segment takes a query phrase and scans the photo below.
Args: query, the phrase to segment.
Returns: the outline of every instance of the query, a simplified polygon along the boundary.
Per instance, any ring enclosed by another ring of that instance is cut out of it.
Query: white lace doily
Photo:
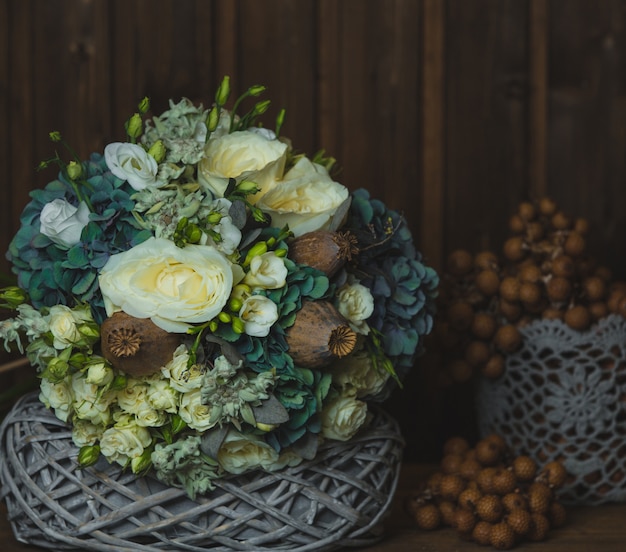
[[[504,375],[497,380],[483,380],[478,384],[476,400],[480,436],[495,432],[503,436],[515,453],[532,455],[540,464],[556,459],[561,460],[571,476],[560,496],[563,503],[594,504],[626,500],[626,318],[612,314],[585,333],[573,331],[562,322],[547,320],[537,321],[521,329],[525,342],[519,351],[508,356]]]

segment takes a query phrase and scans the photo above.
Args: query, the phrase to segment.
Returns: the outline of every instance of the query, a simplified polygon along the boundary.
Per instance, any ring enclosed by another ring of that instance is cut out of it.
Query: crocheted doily
[[[57,550],[129,552],[183,551],[243,551],[288,550],[296,552],[331,550],[343,547],[364,547],[383,537],[383,520],[389,513],[398,479],[404,442],[396,421],[378,409],[372,423],[348,442],[328,441],[321,446],[314,460],[273,473],[257,471],[216,480],[217,489],[206,496],[192,500],[180,489],[169,487],[150,477],[138,477],[102,460],[92,467],[79,470],[76,460],[78,449],[73,445],[69,428],[46,409],[33,394],[18,402],[0,427],[0,499],[5,500],[14,534],[19,541]]]
[[[484,379],[477,385],[476,403],[480,436],[495,432],[503,436],[514,452],[532,455],[540,465],[552,460],[561,460],[571,476],[559,495],[563,503],[593,504],[626,500],[626,318],[612,314],[586,332],[574,331],[560,321],[542,319],[520,329],[524,339],[522,349],[507,357],[504,376],[494,381]]]

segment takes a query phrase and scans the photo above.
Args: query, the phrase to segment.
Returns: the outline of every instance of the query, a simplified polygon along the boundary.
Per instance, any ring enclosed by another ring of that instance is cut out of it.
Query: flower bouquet
[[[311,158],[296,152],[280,133],[285,111],[279,111],[274,130],[258,124],[270,101],[256,100],[265,87],[252,86],[227,109],[231,88],[224,78],[209,109],[184,99],[150,119],[147,97],[125,124],[128,141],[112,143],[83,162],[56,132],[50,138],[68,151],[72,159],[66,163],[58,153],[41,167],[57,164],[60,175],[43,189],[33,191],[8,252],[18,284],[2,291],[3,304],[14,312],[0,327],[6,349],[18,348],[36,369],[42,382],[37,400],[24,403],[19,425],[35,419],[57,443],[55,451],[72,461],[64,468],[88,496],[73,502],[92,501],[96,486],[116,487],[123,502],[112,502],[105,514],[111,516],[119,509],[139,520],[114,549],[155,520],[140,518],[136,503],[144,503],[154,517],[154,494],[176,490],[185,512],[202,503],[205,519],[232,480],[241,491],[274,473],[281,496],[288,491],[281,485],[310,462],[336,458],[336,452],[373,432],[380,443],[394,439],[395,426],[380,425],[385,415],[374,406],[400,384],[431,329],[438,275],[422,262],[404,218],[362,190],[352,192],[333,179],[334,160],[322,152]],[[262,550],[272,540],[266,535],[295,525],[284,518],[277,529],[276,518],[253,548],[239,548],[259,526],[249,525],[242,536],[220,540],[223,518],[216,526],[195,526],[185,537],[186,549],[209,542],[230,548]],[[147,550],[177,548],[170,539],[192,520],[188,515],[173,528],[162,521],[160,537]],[[247,513],[234,515],[235,524],[270,500],[239,493],[235,501],[248,504]],[[400,454],[387,444],[382,461],[391,472],[391,495]],[[348,542],[345,530],[334,542],[313,537],[312,547]],[[3,448],[20,431],[4,423]],[[288,549],[299,549],[308,530],[298,530]],[[56,538],[71,547],[75,525]],[[9,449],[18,467],[34,459]],[[47,451],[47,468],[61,460]],[[363,529],[364,521],[357,516],[349,526]],[[319,522],[309,510],[306,528]],[[7,468],[0,474],[4,480],[17,476]],[[101,519],[99,510],[81,524]],[[153,489],[143,493],[136,486],[149,484]],[[241,114],[245,102],[254,102],[250,110]]]

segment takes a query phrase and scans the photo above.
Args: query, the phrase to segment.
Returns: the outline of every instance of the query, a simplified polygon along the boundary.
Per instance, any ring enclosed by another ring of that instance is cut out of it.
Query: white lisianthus
[[[185,333],[192,323],[208,322],[220,312],[228,300],[234,281],[234,266],[218,249],[208,245],[188,245],[184,248],[177,247],[172,241],[161,238],[151,238],[127,251],[111,256],[101,271],[99,282],[108,316],[121,310],[137,318],[149,318],[158,326],[168,332]]]
[[[374,310],[374,300],[370,290],[365,286],[359,283],[345,283],[338,291],[336,295],[337,307],[340,313],[351,323],[351,327],[358,333],[366,335],[370,332],[369,327],[366,322],[372,314]]]
[[[266,337],[269,333],[272,326],[278,319],[278,311],[277,306],[270,298],[260,295],[251,295],[245,299],[239,312],[239,316],[244,323],[244,330],[247,335],[258,337]]]
[[[288,271],[283,258],[278,256],[274,251],[269,251],[263,254],[255,256],[250,260],[249,269],[244,278],[243,283],[248,285],[252,288],[269,289],[277,289],[285,287]]]
[[[166,366],[161,369],[161,373],[169,380],[169,385],[176,391],[183,393],[197,389],[202,386],[205,372],[203,368],[197,364],[188,367],[189,354],[185,345],[180,345],[175,351],[172,359]]]
[[[218,198],[211,203],[210,209],[221,214],[221,218],[219,222],[213,226],[213,230],[220,236],[218,241],[210,240],[215,247],[226,255],[230,255],[236,250],[240,243],[242,238],[242,233],[240,229],[234,225],[231,217],[229,213],[232,205],[231,201],[225,198]]]
[[[336,360],[330,365],[329,370],[332,374],[333,384],[338,388],[344,390],[344,394],[354,392],[357,398],[362,398],[379,394],[385,386],[390,376],[389,372],[375,366],[367,352],[362,350]]]
[[[211,406],[202,403],[201,395],[201,391],[198,389],[182,394],[179,409],[179,414],[182,420],[192,429],[199,431],[205,431],[215,426],[218,420],[211,420],[212,409]]]
[[[239,182],[245,179],[253,182],[262,190],[256,195],[259,197],[273,186],[283,173],[287,154],[288,146],[284,143],[276,139],[272,139],[261,133],[245,130],[223,135],[209,141],[205,149],[205,157],[198,163],[198,179],[201,185],[208,189],[217,197],[223,197],[231,177]],[[252,203],[257,199],[253,196],[249,196]]]
[[[88,382],[85,376],[81,373],[77,371],[72,377],[71,383],[74,400],[73,406],[77,417],[83,420],[87,420],[95,425],[107,425],[111,418],[110,406],[113,399],[113,395],[109,393],[100,393],[98,386]]]
[[[53,383],[45,378],[41,378],[40,387],[39,400],[48,408],[53,409],[56,417],[62,421],[67,422],[72,408],[73,399],[72,388],[69,378],[57,383]]]
[[[104,428],[101,426],[96,425],[87,420],[75,419],[73,423],[72,432],[72,439],[74,444],[78,447],[94,445],[101,438]]]
[[[142,455],[146,447],[151,444],[152,440],[149,430],[136,424],[126,424],[123,426],[114,426],[105,430],[100,440],[101,453],[107,458],[109,462],[116,462],[122,466],[126,466],[129,461]]]
[[[322,165],[314,163],[306,157],[302,157],[296,163],[285,175],[283,180],[259,199],[256,206],[271,216],[272,220],[272,225],[279,228],[288,225],[296,238],[308,232],[328,228],[333,216],[341,205],[349,199],[349,192],[346,187],[332,180],[327,171]]]
[[[259,437],[252,434],[245,435],[231,429],[226,436],[218,452],[217,457],[218,461],[225,471],[235,474],[240,474],[252,469],[260,467],[270,469],[280,459],[276,450]]]
[[[60,198],[47,203],[42,209],[40,215],[40,232],[45,235],[58,245],[68,248],[80,242],[81,234],[84,227],[88,224],[90,211],[86,203],[82,202],[76,207],[65,200]]]
[[[118,406],[125,412],[136,415],[144,407],[147,402],[148,385],[142,381],[132,377],[128,377],[125,387],[117,391],[116,395]]]
[[[111,367],[106,362],[102,361],[103,362],[97,362],[90,364],[86,374],[86,382],[92,384],[99,386],[105,386],[112,382],[114,378],[114,373]]]
[[[322,427],[321,433],[324,438],[342,441],[346,441],[352,438],[367,420],[367,405],[366,403],[351,396],[339,396],[329,401],[323,408],[321,413]]]
[[[168,381],[161,379],[158,380],[150,381],[147,392],[146,397],[151,407],[157,410],[170,413],[176,413],[178,409],[179,397],[179,393],[172,387]]]
[[[109,144],[105,147],[104,154],[106,163],[112,174],[122,180],[126,180],[134,190],[139,191],[150,186],[155,186],[157,182],[158,165],[154,157],[148,154],[144,148],[136,144],[116,142]]]

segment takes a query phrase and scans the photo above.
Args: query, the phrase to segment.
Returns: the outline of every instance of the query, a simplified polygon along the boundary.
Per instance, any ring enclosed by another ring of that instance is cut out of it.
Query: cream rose
[[[54,410],[55,416],[62,421],[67,422],[72,409],[73,397],[71,384],[68,378],[58,383],[53,383],[43,377],[40,382],[40,388],[39,399],[46,407]]]
[[[349,197],[349,192],[346,187],[332,180],[324,167],[314,163],[305,157],[301,157],[293,168],[288,171],[281,182],[258,200],[256,206],[271,216],[273,226],[280,227],[287,225],[296,237],[312,231],[328,228],[336,211]]]
[[[176,391],[183,393],[202,387],[205,371],[198,363],[188,367],[189,354],[185,345],[180,345],[174,353],[173,358],[166,366],[161,369],[161,373],[169,380],[169,385]]]
[[[331,401],[323,407],[321,415],[322,423],[322,436],[326,438],[342,441],[346,441],[352,438],[366,421],[367,417],[367,404],[350,396],[339,396]]]
[[[369,354],[364,351],[359,351],[337,360],[330,365],[329,370],[332,374],[333,383],[339,388],[344,390],[347,393],[354,392],[357,398],[362,398],[379,394],[383,389],[390,376],[389,372],[376,367],[372,362]]]
[[[109,366],[104,362],[96,362],[90,365],[88,369],[87,368],[86,382],[92,384],[99,386],[105,386],[112,382],[114,378],[114,373],[111,367]]]
[[[252,288],[269,289],[278,289],[285,286],[288,270],[285,265],[284,259],[276,255],[275,251],[270,251],[260,255],[254,256],[250,261],[249,269],[244,278],[243,283],[248,285]]]
[[[53,337],[53,345],[57,350],[62,350],[78,342],[82,337],[79,331],[72,309],[64,305],[55,305],[50,308],[48,322],[50,331]]]
[[[139,191],[150,186],[155,186],[157,182],[158,165],[155,159],[144,150],[144,148],[136,144],[115,142],[107,145],[104,151],[105,161],[112,174],[122,180],[126,180],[134,190]]]
[[[82,231],[89,221],[89,207],[83,202],[79,202],[78,208],[63,199],[55,199],[44,206],[40,214],[40,232],[45,235],[56,244],[68,248],[80,242],[81,235]]]
[[[201,392],[199,389],[185,393],[181,396],[181,400],[179,410],[179,414],[182,420],[192,429],[199,431],[205,431],[215,426],[220,418],[213,420],[211,416],[213,410],[210,405],[202,404]]]
[[[258,295],[252,295],[245,300],[239,312],[239,316],[244,322],[244,330],[247,335],[258,337],[266,337],[269,333],[272,326],[278,319],[278,312],[277,305],[270,299],[264,296]]]
[[[124,388],[117,391],[116,395],[118,406],[125,412],[135,415],[143,408],[147,401],[148,385],[137,379],[129,377]]]
[[[374,308],[374,299],[369,289],[365,286],[359,283],[347,283],[340,288],[336,295],[338,311],[351,323],[352,328],[357,332],[366,335],[369,333],[369,327],[365,321],[372,315]]]
[[[147,400],[151,407],[157,410],[170,413],[176,413],[178,409],[179,398],[179,394],[166,380],[156,380],[150,382],[147,393]]]
[[[100,426],[95,425],[87,420],[75,419],[72,426],[72,442],[78,447],[94,445],[101,437],[104,429]]]
[[[101,453],[111,462],[116,462],[122,466],[126,466],[129,461],[142,455],[146,447],[150,446],[152,439],[149,430],[143,427],[136,425],[128,424],[120,427],[114,426],[104,431],[100,441]]]
[[[78,372],[72,376],[73,407],[77,417],[83,420],[86,420],[96,425],[107,425],[111,419],[111,414],[110,407],[113,396],[108,393],[100,393],[98,386],[88,382],[85,376],[82,373]]]
[[[181,249],[168,239],[151,238],[132,249],[112,256],[104,266],[99,277],[99,283],[108,316],[119,310],[137,318],[150,318],[156,325],[169,332],[185,333],[191,324],[209,321],[219,313],[227,302],[233,286],[233,265],[225,256],[210,245],[189,245]]]
[[[271,470],[275,463],[279,462],[279,456],[275,449],[269,445],[259,437],[251,434],[244,435],[234,430],[230,430],[223,442],[218,452],[217,459],[220,464],[227,472],[235,474],[240,474],[252,469],[261,467]]]
[[[222,197],[229,183],[229,179],[233,178],[240,182],[245,179],[254,182],[262,191],[258,193],[257,197],[269,190],[283,174],[288,148],[286,144],[276,139],[271,139],[262,133],[247,131],[238,131],[210,140],[205,149],[205,157],[198,163],[198,179],[201,185],[205,186],[217,197]],[[251,195],[250,200],[255,201],[255,197]]]

